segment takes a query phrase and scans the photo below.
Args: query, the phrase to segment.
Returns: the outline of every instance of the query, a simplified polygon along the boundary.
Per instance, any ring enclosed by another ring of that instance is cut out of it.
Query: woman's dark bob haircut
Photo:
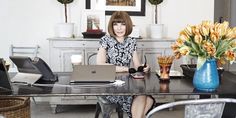
[[[133,24],[130,17],[127,12],[123,11],[117,11],[113,13],[110,19],[108,26],[108,31],[110,35],[114,37],[116,36],[114,32],[113,25],[113,23],[125,23],[126,27],[126,30],[125,37],[131,34],[133,28]]]

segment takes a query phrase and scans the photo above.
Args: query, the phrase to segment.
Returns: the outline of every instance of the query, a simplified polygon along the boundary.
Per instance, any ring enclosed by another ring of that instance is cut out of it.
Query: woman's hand
[[[143,68],[143,72],[148,73],[150,72],[150,67],[147,63],[146,65],[147,66]],[[144,64],[141,65],[144,66]]]

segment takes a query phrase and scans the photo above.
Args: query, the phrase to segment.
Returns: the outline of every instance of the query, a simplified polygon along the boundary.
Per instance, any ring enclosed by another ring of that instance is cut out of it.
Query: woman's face
[[[114,32],[117,37],[124,37],[124,36],[126,32],[126,24],[121,22],[122,23],[118,23],[117,22],[113,23],[113,28]]]

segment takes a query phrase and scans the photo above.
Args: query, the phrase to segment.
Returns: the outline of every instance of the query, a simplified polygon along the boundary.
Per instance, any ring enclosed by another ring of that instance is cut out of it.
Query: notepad
[[[181,72],[174,70],[170,70],[170,74],[169,72],[170,77],[183,77],[184,76]],[[160,70],[156,70],[156,73],[159,77],[160,75]]]
[[[18,72],[11,80],[12,83],[17,83],[28,84],[32,85],[33,84],[41,78],[43,76],[41,74],[37,74],[27,73]]]

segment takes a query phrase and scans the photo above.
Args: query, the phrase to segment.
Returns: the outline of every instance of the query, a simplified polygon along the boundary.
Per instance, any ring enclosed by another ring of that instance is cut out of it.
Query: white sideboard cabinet
[[[70,58],[73,55],[82,54],[83,58],[82,64],[88,65],[89,64],[95,64],[97,51],[99,47],[99,39],[94,39],[74,38],[49,38],[49,47],[50,51],[49,62],[50,66],[54,72],[71,72],[72,70],[72,66]],[[147,62],[151,68],[151,71],[155,72],[154,71],[159,69],[159,65],[157,63],[157,56],[160,55],[172,55],[173,53],[170,47],[172,43],[174,43],[175,39],[161,39],[157,40],[147,39],[137,39],[138,54],[140,58],[140,62],[144,64],[144,56],[145,54],[147,58]],[[173,63],[172,68],[174,70],[179,70],[179,64]]]
[[[97,51],[99,47],[99,39],[94,39],[74,38],[49,38],[49,50],[50,48],[49,64],[51,68],[54,72],[71,72],[72,70],[72,66],[70,58],[73,55],[81,54],[83,57],[82,64],[88,65],[89,64],[96,64],[96,57]],[[159,69],[159,65],[157,63],[157,56],[160,55],[172,55],[172,51],[170,48],[171,44],[176,40],[172,39],[161,39],[157,40],[145,39],[138,39],[137,41],[137,45],[138,49],[137,51],[140,58],[140,62],[144,63],[144,56],[145,54],[147,58],[147,62],[153,72]],[[96,104],[97,100],[96,101],[96,96],[81,96],[77,97],[52,97],[50,101],[51,107],[53,108],[53,112],[56,113],[58,110],[58,105],[81,104]],[[155,99],[158,99],[159,102],[165,102],[170,101],[168,102],[174,101],[174,97],[172,96],[168,96],[162,95],[164,96],[155,96]],[[178,70],[179,64],[174,63],[173,62],[172,69],[177,70]]]

